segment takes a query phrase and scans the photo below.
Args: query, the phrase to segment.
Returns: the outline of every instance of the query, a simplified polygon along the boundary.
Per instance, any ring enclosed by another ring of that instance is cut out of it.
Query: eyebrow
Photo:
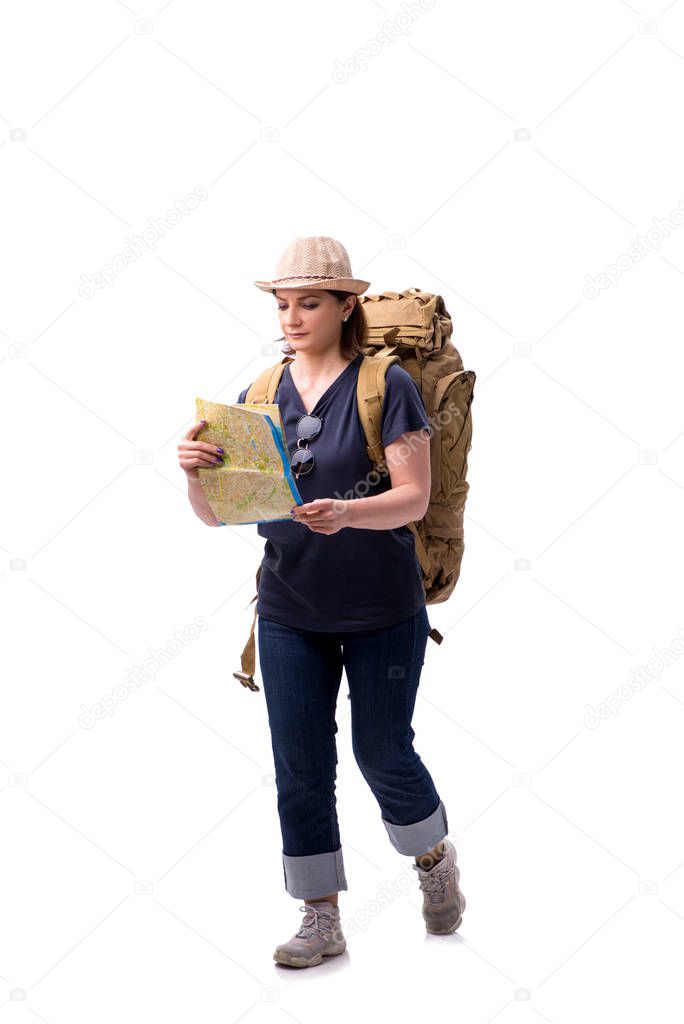
[[[312,298],[319,299],[321,297],[313,293],[307,293],[306,295],[298,297],[301,299]],[[287,301],[281,297],[275,295],[276,301]]]

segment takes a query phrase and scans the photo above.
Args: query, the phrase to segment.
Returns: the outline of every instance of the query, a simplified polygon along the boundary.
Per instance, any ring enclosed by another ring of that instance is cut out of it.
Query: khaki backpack
[[[378,472],[387,471],[381,439],[381,417],[387,367],[399,362],[419,387],[432,430],[430,441],[431,487],[429,506],[422,520],[408,524],[414,534],[417,557],[421,566],[427,605],[445,602],[458,581],[464,548],[464,508],[469,486],[466,480],[468,453],[471,447],[472,429],[471,409],[476,373],[463,368],[462,359],[451,341],[452,321],[441,296],[416,289],[359,296],[368,324],[368,336],[358,377],[357,392],[358,412],[367,443],[367,454]],[[293,357],[285,356],[280,362],[264,370],[246,392],[245,403],[272,403],[283,371]],[[256,607],[249,637],[241,656],[241,671],[232,673],[246,688],[258,690],[254,677]],[[443,636],[434,627],[429,635],[439,644]],[[261,564],[256,573],[257,593],[250,603],[257,600]]]

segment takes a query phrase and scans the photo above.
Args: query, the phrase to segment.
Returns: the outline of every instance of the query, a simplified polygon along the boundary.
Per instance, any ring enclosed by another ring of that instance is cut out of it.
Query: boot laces
[[[418,868],[419,882],[421,890],[428,894],[430,903],[440,903],[444,901],[450,878],[454,872],[455,868],[455,864],[447,865],[446,855],[443,859],[436,864],[430,873],[427,873]]]
[[[331,911],[326,908],[319,908],[311,904],[306,904],[298,908],[305,911],[305,915],[301,926],[296,937],[309,938],[319,934],[326,938],[332,937],[335,916],[333,911]]]

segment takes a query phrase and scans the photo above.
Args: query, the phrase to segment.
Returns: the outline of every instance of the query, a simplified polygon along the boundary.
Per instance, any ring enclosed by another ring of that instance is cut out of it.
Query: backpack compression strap
[[[261,688],[254,682],[255,660],[255,638],[254,634],[256,619],[256,605],[254,615],[249,637],[241,655],[241,671],[233,672],[233,676],[241,682],[243,686],[257,692]],[[261,571],[261,565],[258,566],[256,577],[257,593],[253,599],[249,602],[250,604],[258,598],[258,587]]]

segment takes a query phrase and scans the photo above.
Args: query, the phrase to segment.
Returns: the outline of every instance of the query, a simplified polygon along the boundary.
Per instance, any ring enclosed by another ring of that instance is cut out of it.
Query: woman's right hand
[[[205,424],[206,420],[201,420],[192,426],[183,437],[178,446],[180,465],[189,479],[198,479],[198,467],[209,467],[224,464],[223,449],[207,442],[196,440],[197,434]]]

